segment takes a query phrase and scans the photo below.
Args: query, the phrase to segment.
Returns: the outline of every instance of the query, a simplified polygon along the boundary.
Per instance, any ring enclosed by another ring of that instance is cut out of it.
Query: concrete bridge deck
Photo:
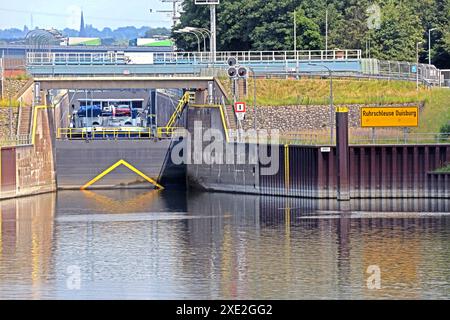
[[[182,77],[171,77],[167,76],[155,77],[131,76],[104,76],[100,77],[78,76],[63,76],[59,77],[38,77],[34,78],[34,82],[39,82],[42,90],[59,89],[73,90],[92,89],[141,89],[156,88],[160,89],[189,88],[200,88],[204,89],[208,88],[208,82],[215,81],[213,77],[190,76]]]

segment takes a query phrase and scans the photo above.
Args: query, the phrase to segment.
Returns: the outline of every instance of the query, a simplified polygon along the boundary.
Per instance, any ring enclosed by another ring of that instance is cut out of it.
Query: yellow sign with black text
[[[370,127],[417,127],[419,123],[419,107],[362,107],[361,110],[361,127],[365,128]]]

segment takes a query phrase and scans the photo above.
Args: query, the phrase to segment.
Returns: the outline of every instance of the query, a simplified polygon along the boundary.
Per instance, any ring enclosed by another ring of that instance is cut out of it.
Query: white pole
[[[416,52],[416,84],[416,90],[419,91],[419,45],[423,42],[419,42],[417,43]]]
[[[296,54],[297,46],[297,30],[296,15],[296,11],[294,11],[294,51]]]
[[[297,26],[296,15],[296,11],[294,11],[294,52],[296,64],[296,72],[298,75],[299,65],[299,64],[297,52]]]
[[[212,4],[214,5],[210,5],[211,21],[211,38],[210,47],[212,58],[211,60],[214,64],[216,60],[216,5]]]
[[[431,33],[432,29],[430,29],[428,33],[429,36],[428,39],[429,50],[428,51],[429,65],[431,65]]]
[[[431,65],[431,32],[437,29],[435,28],[433,28],[429,30],[428,35],[429,36],[428,39],[428,43],[429,47],[428,51],[429,61],[429,65]]]
[[[326,40],[325,46],[325,50],[327,53],[328,49],[328,9],[326,9],[326,29],[325,34],[326,32],[325,36]]]

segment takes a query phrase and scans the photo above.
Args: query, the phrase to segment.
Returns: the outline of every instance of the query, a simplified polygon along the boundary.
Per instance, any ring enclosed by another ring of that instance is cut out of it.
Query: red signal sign
[[[246,111],[246,106],[245,102],[236,102],[234,106],[235,113],[245,113]]]

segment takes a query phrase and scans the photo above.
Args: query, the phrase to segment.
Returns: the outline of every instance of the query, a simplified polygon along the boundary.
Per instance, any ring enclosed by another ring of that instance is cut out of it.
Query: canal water
[[[373,299],[450,299],[450,200],[357,200],[344,204],[331,201],[294,199],[211,193],[192,193],[168,191],[118,190],[114,191],[66,191],[0,202],[0,299]]]

